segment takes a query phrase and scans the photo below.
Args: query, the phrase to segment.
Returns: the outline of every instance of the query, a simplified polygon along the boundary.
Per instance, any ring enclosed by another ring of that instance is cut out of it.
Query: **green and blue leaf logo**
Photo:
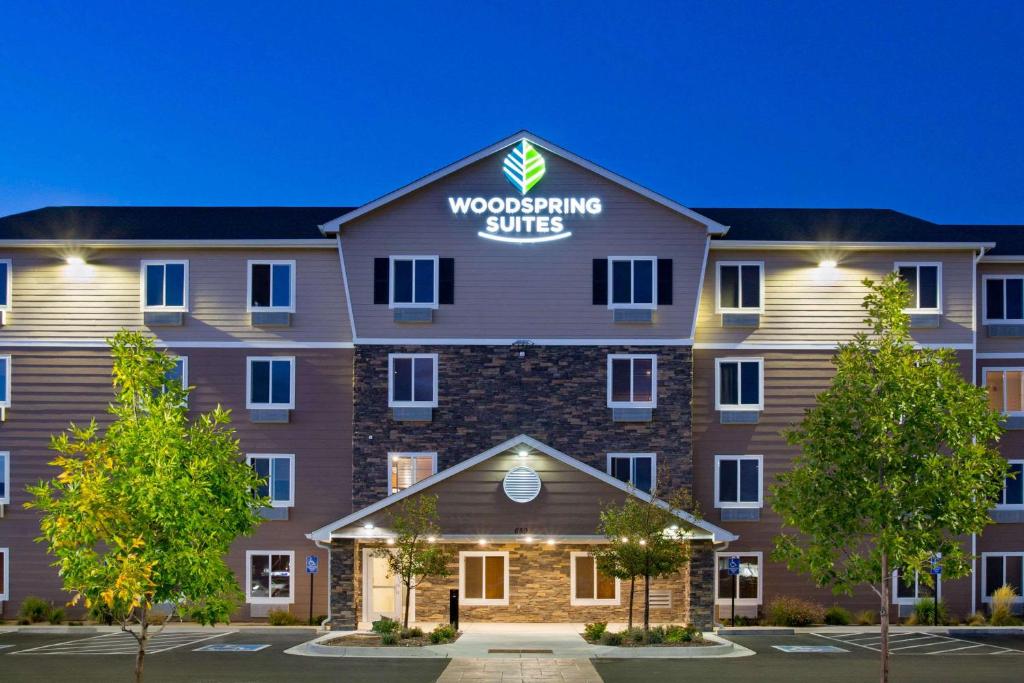
[[[543,177],[545,173],[545,162],[543,157],[529,141],[524,138],[515,145],[512,150],[504,159],[503,170],[505,176],[513,186],[517,188],[522,195],[526,195]]]

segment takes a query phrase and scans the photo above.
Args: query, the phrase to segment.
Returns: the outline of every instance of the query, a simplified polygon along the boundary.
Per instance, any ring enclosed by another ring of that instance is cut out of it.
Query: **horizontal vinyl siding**
[[[0,253],[0,257],[13,260],[13,298],[6,325],[0,331],[0,345],[4,339],[91,340],[107,338],[122,327],[144,330],[140,290],[140,260],[189,260],[189,307],[181,326],[153,326],[148,330],[163,340],[222,342],[245,341],[352,341],[337,253],[333,249],[313,250],[111,250],[95,249],[86,254],[85,266],[67,266],[58,250],[11,250]],[[251,259],[296,260],[296,309],[289,327],[252,327],[247,309],[247,261]]]
[[[913,338],[922,343],[971,343],[971,297],[972,255],[968,252],[840,252],[826,255],[839,261],[838,266],[830,272],[818,268],[818,263],[826,254],[813,251],[721,251],[711,250],[699,310],[696,339],[697,343],[832,343],[850,340],[857,332],[866,331],[862,301],[868,290],[860,283],[866,277],[877,281],[892,271],[895,262],[943,262],[942,300],[943,312],[938,329],[914,329]],[[721,326],[721,315],[715,312],[717,263],[723,261],[763,261],[765,270],[764,309],[758,328],[726,328]]]
[[[639,195],[546,152],[547,173],[528,196],[601,197],[603,209],[598,216],[563,216],[566,228],[573,236],[557,242],[529,245],[495,243],[476,235],[484,226],[486,215],[453,216],[448,205],[448,196],[519,196],[501,174],[502,151],[342,227],[342,244],[359,338],[689,338],[705,243],[704,227]],[[388,305],[373,304],[373,259],[392,255],[435,255],[455,258],[455,305],[440,305],[431,324],[396,324]],[[592,259],[610,256],[650,256],[673,259],[674,305],[658,307],[654,324],[614,324],[607,306],[592,305]]]

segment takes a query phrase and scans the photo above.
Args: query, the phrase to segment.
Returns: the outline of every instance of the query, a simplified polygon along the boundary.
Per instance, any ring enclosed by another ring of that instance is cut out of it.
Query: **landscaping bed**
[[[692,626],[668,625],[651,627],[646,633],[640,628],[629,629],[618,632],[608,631],[606,622],[596,622],[585,626],[584,632],[580,634],[588,644],[624,647],[700,647],[720,645],[720,643],[706,641],[700,631]]]
[[[400,639],[396,642],[388,644],[383,644],[383,638],[381,634],[371,632],[367,633],[358,633],[348,634],[326,641],[320,642],[321,645],[346,647],[419,647],[436,644],[430,641],[429,635],[425,634],[421,636]],[[454,642],[462,633],[456,632],[455,636],[446,643]]]
[[[462,634],[452,626],[447,624],[438,626],[428,633],[417,627],[403,629],[397,621],[385,618],[372,623],[372,632],[360,632],[347,634],[319,643],[322,645],[344,647],[420,647],[428,645],[440,645],[455,642]]]

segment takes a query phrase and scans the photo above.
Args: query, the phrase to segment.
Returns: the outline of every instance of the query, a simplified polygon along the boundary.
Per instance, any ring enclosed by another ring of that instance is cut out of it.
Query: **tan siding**
[[[351,337],[337,252],[333,249],[249,250],[220,249],[192,250],[94,250],[87,254],[86,266],[68,266],[58,251],[17,249],[0,255],[13,261],[13,287],[12,308],[0,333],[0,344],[5,339],[44,339],[77,340],[106,338],[121,327],[144,329],[140,290],[140,261],[144,259],[189,260],[189,309],[181,326],[153,326],[150,331],[166,341],[351,341]],[[296,308],[290,328],[252,328],[246,308],[247,288],[247,261],[251,259],[296,260]]]
[[[942,262],[943,279],[942,288],[943,312],[939,328],[914,330],[915,339],[923,343],[971,343],[971,284],[973,255],[967,252],[842,252],[827,255],[839,261],[836,269],[829,271],[818,268],[818,262],[827,256],[816,251],[752,251],[748,252],[711,250],[699,310],[696,342],[701,343],[832,343],[850,340],[855,333],[864,330],[862,301],[867,291],[861,283],[865,277],[878,280],[892,271],[895,262]],[[758,328],[724,328],[721,324],[721,315],[715,312],[716,264],[721,261],[763,261],[765,269],[764,311]]]
[[[1020,354],[1022,360],[1020,364],[1024,365],[1024,338],[1000,337],[989,337],[987,333],[987,327],[983,322],[985,292],[984,291],[983,275],[1024,275],[1024,264],[981,263],[978,267],[977,280],[977,309],[978,321],[977,352],[982,353],[1009,353]]]
[[[596,196],[602,198],[603,212],[597,216],[564,216],[565,225],[574,235],[559,242],[530,245],[502,244],[477,237],[486,219],[480,215],[454,216],[448,207],[448,196],[512,196],[517,193],[501,174],[502,151],[342,227],[343,248],[359,338],[464,338],[689,338],[705,240],[705,229],[696,223],[550,153],[546,153],[547,174],[530,196]],[[455,258],[455,304],[439,307],[431,324],[396,324],[387,305],[373,305],[373,258],[392,255],[436,255]],[[659,307],[653,324],[614,324],[608,308],[592,305],[592,259],[610,256],[652,256],[674,259],[674,305]]]

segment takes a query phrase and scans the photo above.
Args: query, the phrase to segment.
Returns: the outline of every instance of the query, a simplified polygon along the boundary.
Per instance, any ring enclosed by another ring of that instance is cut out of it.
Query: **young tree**
[[[135,680],[142,681],[147,641],[151,635],[151,609],[162,602],[204,625],[226,620],[243,597],[234,576],[223,559],[234,540],[259,525],[258,507],[267,502],[253,496],[260,480],[242,458],[225,410],[220,409],[188,419],[187,391],[176,378],[169,378],[175,361],[157,350],[152,340],[138,333],[120,331],[109,342],[113,360],[114,403],[108,409],[114,420],[102,429],[94,420],[85,428],[72,424],[66,433],[51,438],[51,448],[59,454],[50,464],[61,469],[56,478],[27,488],[34,498],[25,506],[42,512],[40,541],[46,543],[74,604],[107,609],[137,641]]]
[[[695,509],[689,496],[679,490],[661,500],[654,493],[649,502],[630,494],[620,505],[609,505],[601,512],[598,532],[608,538],[608,543],[594,547],[592,552],[599,571],[615,578],[630,578],[629,628],[632,628],[633,602],[635,579],[642,576],[644,580],[643,610],[643,628],[646,635],[650,626],[650,582],[652,578],[660,578],[675,574],[690,561],[690,546],[684,534],[679,531],[679,519],[674,511]]]
[[[392,525],[396,534],[393,545],[375,550],[372,556],[386,559],[391,574],[399,577],[404,591],[403,628],[408,628],[410,597],[411,591],[427,577],[444,577],[449,575],[448,563],[452,557],[448,549],[432,540],[440,535],[437,510],[437,495],[422,494],[400,501],[392,518]]]
[[[929,559],[941,553],[942,572],[947,579],[967,575],[970,560],[957,537],[980,532],[989,521],[988,511],[1002,488],[1007,467],[993,445],[1001,433],[998,415],[988,408],[985,391],[964,380],[952,349],[916,349],[909,334],[909,291],[896,273],[879,283],[863,281],[870,291],[863,302],[871,332],[858,334],[852,342],[841,345],[833,360],[836,372],[830,388],[822,393],[799,425],[786,431],[787,442],[800,448],[792,470],[782,475],[773,490],[772,506],[797,534],[785,532],[776,538],[776,557],[787,562],[791,569],[809,573],[819,586],[830,585],[836,593],[850,593],[856,585],[869,584],[880,600],[881,632],[881,681],[888,681],[889,578],[893,569],[919,573],[930,583]]]

